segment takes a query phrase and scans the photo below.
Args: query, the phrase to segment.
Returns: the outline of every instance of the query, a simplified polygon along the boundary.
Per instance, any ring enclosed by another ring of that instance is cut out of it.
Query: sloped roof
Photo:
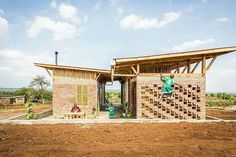
[[[115,58],[114,60],[117,66],[122,66],[136,64],[148,64],[153,62],[159,62],[163,63],[172,61],[179,62],[189,59],[197,61],[202,59],[202,56],[205,55],[206,57],[206,59],[225,54],[235,51],[236,51],[236,46],[231,46],[233,47],[226,47],[209,49],[199,50],[182,52],[172,53],[163,54],[157,55],[143,56],[135,57],[119,58]]]
[[[103,69],[87,68],[83,67],[69,66],[60,65],[46,64],[38,63],[34,63],[35,66],[44,68],[49,70],[58,69],[74,70],[83,71],[94,72],[104,74],[110,74],[110,70]]]

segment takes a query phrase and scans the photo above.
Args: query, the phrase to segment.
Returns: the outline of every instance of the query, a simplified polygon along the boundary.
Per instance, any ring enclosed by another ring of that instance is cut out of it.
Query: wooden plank
[[[213,57],[211,61],[207,67],[205,72],[207,73],[207,72],[211,67],[215,60],[216,60],[217,56],[216,56],[214,57]]]
[[[126,77],[124,76],[129,77],[133,77],[137,75],[131,74],[113,74],[113,76],[122,76]]]
[[[197,62],[191,72],[191,73],[195,73],[194,72],[198,66],[200,62]]]

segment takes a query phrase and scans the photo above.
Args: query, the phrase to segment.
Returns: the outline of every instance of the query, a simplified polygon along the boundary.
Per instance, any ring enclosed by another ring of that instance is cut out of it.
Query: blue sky
[[[146,55],[200,49],[228,46],[236,45],[236,1],[232,0],[164,0],[152,0],[148,1],[130,0],[79,0],[47,0],[35,1],[23,0],[19,1],[15,0],[0,0],[0,87],[19,87],[28,85],[33,76],[40,75],[44,75],[50,79],[47,73],[42,69],[33,66],[33,62],[54,63],[54,51],[59,51],[59,64],[100,68],[109,68],[112,58],[120,57]],[[236,93],[236,84],[232,81],[236,79],[236,53],[232,53],[218,58],[207,75],[207,92],[232,92]]]

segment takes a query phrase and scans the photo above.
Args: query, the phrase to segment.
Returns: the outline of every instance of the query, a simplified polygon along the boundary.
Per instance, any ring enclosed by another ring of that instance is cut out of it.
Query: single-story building
[[[0,104],[11,105],[15,105],[24,104],[25,102],[25,97],[24,95],[20,96],[14,96],[7,94],[0,94]]]
[[[232,47],[228,47],[200,50],[157,55],[123,58],[115,58],[111,66],[110,70],[58,65],[35,63],[36,66],[45,68],[53,80],[53,117],[63,117],[64,114],[70,111],[72,104],[76,102],[81,106],[82,110],[88,114],[92,112],[93,106],[99,110],[100,105],[105,102],[105,86],[107,82],[120,81],[121,85],[121,103],[128,103],[128,105],[135,118],[146,118],[169,119],[205,119],[206,115],[205,108],[205,100],[206,74],[209,70],[217,57],[231,52],[236,51],[236,46]],[[172,94],[171,99],[164,97],[160,100],[163,83],[160,78],[161,74],[164,76],[170,76],[170,74],[174,74],[175,76],[174,80],[183,86],[174,86],[175,92]]]

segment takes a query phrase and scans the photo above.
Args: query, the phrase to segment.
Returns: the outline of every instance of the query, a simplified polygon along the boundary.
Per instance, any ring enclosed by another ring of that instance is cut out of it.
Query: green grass
[[[232,106],[236,105],[236,96],[235,94],[219,93],[215,94],[213,93],[210,93],[206,94],[206,102],[207,106],[212,107],[219,107],[228,106]]]

